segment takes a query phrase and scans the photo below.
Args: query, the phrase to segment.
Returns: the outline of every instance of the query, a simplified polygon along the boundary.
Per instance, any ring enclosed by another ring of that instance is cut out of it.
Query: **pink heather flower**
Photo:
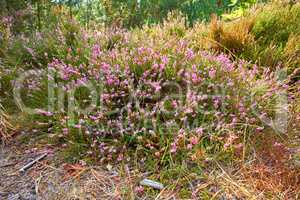
[[[233,70],[234,66],[233,64],[228,57],[225,54],[221,54],[217,56],[216,60],[221,64],[222,64],[222,69],[225,71],[229,72]]]
[[[172,102],[172,106],[175,108],[177,108],[178,105],[176,100],[173,100]]]
[[[198,137],[194,136],[190,138],[190,142],[193,146],[194,145],[198,144],[199,140],[198,141]]]
[[[33,49],[29,47],[25,47],[27,51],[31,54],[32,57],[35,57],[35,54]]]
[[[218,108],[221,102],[220,101],[218,98],[216,98],[213,100],[213,104],[216,109]]]
[[[234,82],[233,81],[229,81],[228,84],[228,86],[234,86]]]
[[[139,54],[145,53],[144,52],[146,49],[143,47],[140,47],[137,49]]]
[[[160,70],[163,71],[165,69],[165,65],[166,64],[162,63],[158,66],[160,66]]]
[[[189,114],[193,112],[193,109],[189,107],[190,108],[186,108],[184,112],[184,113]]]
[[[80,124],[76,124],[74,127],[78,129],[82,128],[81,127],[81,125]]]
[[[215,78],[216,74],[216,70],[214,69],[210,69],[209,72],[209,76],[211,79]]]
[[[154,70],[155,68],[155,70],[159,68],[159,64],[155,63],[154,63],[152,67]]]
[[[187,49],[186,56],[188,59],[192,59],[194,57],[194,53],[192,49]]]
[[[113,85],[114,81],[112,78],[108,78],[106,82],[108,85]]]
[[[187,147],[187,149],[191,150],[193,147],[193,145],[192,144],[188,144]]]
[[[101,96],[102,100],[105,101],[109,99],[110,97],[110,95],[105,93],[104,92]]]
[[[96,116],[90,115],[92,116],[89,116],[90,119],[94,121],[98,120],[98,117]]]
[[[51,112],[40,109],[36,109],[36,112],[39,114],[47,116],[51,116],[54,114]]]
[[[235,145],[234,146],[235,150],[238,151],[242,150],[244,146],[242,143],[240,143]]]
[[[118,161],[122,161],[124,159],[124,155],[123,154],[119,154],[117,160]]]
[[[223,145],[223,146],[225,150],[229,148],[231,144],[231,143],[228,142]]]
[[[185,134],[185,133],[184,129],[181,128],[178,132],[178,138],[183,138]]]
[[[238,120],[235,116],[232,120],[232,124],[236,124]]]
[[[155,92],[159,92],[161,89],[160,82],[154,82],[150,83],[151,85],[155,90]]]
[[[276,142],[272,145],[275,147],[284,147],[284,145],[282,143]]]
[[[69,129],[68,128],[64,128],[62,129],[63,133],[63,134],[67,135],[69,131]]]
[[[95,44],[92,48],[92,58],[95,59],[101,54],[101,50],[100,46],[96,44],[96,46]]]
[[[171,148],[170,152],[173,153],[175,153],[177,150],[177,145],[174,141],[172,144],[171,142]]]
[[[261,132],[264,128],[265,127],[257,127],[256,130],[257,132]]]
[[[13,21],[13,17],[11,16],[4,16],[6,17],[2,17],[1,20],[3,23],[7,25],[12,23]]]
[[[108,71],[110,67],[110,65],[104,62],[102,63],[101,64],[101,69],[102,69],[104,73]]]
[[[191,79],[193,83],[197,83],[200,82],[201,78],[197,76],[197,74],[196,73],[192,73],[191,75]]]
[[[137,193],[139,195],[145,194],[143,193],[145,192],[143,186],[137,186],[134,188],[135,193]]]
[[[162,56],[162,58],[161,59],[163,64],[168,64],[169,60],[170,59],[166,56]]]
[[[81,86],[81,85],[85,85],[87,81],[86,78],[84,78],[76,80],[76,85]]]
[[[203,135],[203,128],[199,127],[201,128],[197,128],[196,130],[196,134],[200,135],[199,136]]]
[[[197,66],[195,65],[196,64],[192,65],[192,70],[195,71],[197,70]]]

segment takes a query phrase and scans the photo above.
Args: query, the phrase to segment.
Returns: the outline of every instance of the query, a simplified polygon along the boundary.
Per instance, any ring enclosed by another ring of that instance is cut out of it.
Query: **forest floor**
[[[18,168],[20,168],[22,164],[26,162],[26,160],[33,156],[29,153],[21,153],[13,146],[7,146],[5,147],[1,147],[0,156],[0,199],[8,199],[13,200],[22,199],[31,200],[36,199],[35,182],[31,174],[26,174],[22,175],[18,172]]]
[[[45,145],[42,147],[30,142],[25,144],[22,140],[22,136],[18,136],[7,144],[0,145],[0,200],[69,200],[74,199],[78,200],[101,199],[135,199],[134,187],[142,174],[137,175],[132,173],[129,169],[127,174],[122,174],[110,166],[87,166],[84,162],[76,164],[66,164],[61,158],[58,153],[60,149]],[[20,169],[33,160],[47,152],[47,157],[40,161],[24,172],[20,172]]]
[[[88,167],[83,164],[85,163],[74,165],[66,164],[56,155],[55,150],[48,147],[40,148],[34,148],[30,145],[24,145],[16,139],[16,140],[0,147],[0,199],[17,200],[50,200],[59,199],[63,200],[70,199],[104,199],[108,196],[108,199],[118,199],[117,186],[121,183],[119,178],[111,172],[95,167]],[[40,161],[24,172],[20,172],[20,169],[28,163],[35,159],[46,152],[48,157]]]

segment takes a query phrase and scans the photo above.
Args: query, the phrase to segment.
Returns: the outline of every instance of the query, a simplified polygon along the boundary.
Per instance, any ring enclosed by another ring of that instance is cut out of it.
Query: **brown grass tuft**
[[[255,21],[253,17],[247,17],[228,23],[223,23],[214,15],[211,20],[210,27],[209,36],[208,36],[211,44],[210,47],[219,51],[229,51],[233,53],[241,53],[253,45],[254,41],[254,37],[250,33],[253,27]]]
[[[284,50],[284,56],[286,60],[289,67],[293,70],[298,68],[299,70],[300,60],[300,35],[291,34],[289,38]]]
[[[9,122],[8,120],[9,118],[7,114],[5,113],[4,109],[0,104],[0,140],[4,141],[5,143],[10,137],[9,131],[12,130],[12,126]]]

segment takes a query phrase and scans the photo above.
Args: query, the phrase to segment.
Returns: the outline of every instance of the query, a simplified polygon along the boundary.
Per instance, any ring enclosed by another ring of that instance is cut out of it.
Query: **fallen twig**
[[[24,172],[28,169],[30,168],[35,164],[46,157],[47,155],[47,153],[45,153],[43,154],[34,160],[30,162],[21,168],[19,171],[23,173]]]
[[[0,168],[3,168],[11,166],[16,164],[18,162],[10,162],[12,163],[8,163],[6,164],[0,165]]]
[[[153,181],[149,179],[143,179],[140,183],[140,185],[152,187],[152,188],[162,190],[164,188],[163,184],[162,184],[158,182]]]

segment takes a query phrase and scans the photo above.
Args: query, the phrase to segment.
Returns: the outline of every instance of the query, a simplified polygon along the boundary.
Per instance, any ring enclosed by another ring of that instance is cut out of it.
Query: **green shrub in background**
[[[257,15],[255,23],[251,32],[254,35],[257,45],[258,56],[263,55],[262,57],[269,57],[268,60],[272,57],[272,62],[266,62],[266,64],[271,65],[275,65],[279,63],[286,63],[291,71],[297,67],[295,62],[288,63],[287,60],[294,59],[293,56],[297,52],[297,47],[294,48],[295,52],[291,53],[292,49],[291,45],[291,41],[298,41],[295,38],[299,37],[300,33],[300,3],[292,4],[287,3],[283,2],[276,2],[264,7]],[[289,47],[286,47],[289,42]],[[297,46],[297,43],[293,44]]]
[[[196,21],[204,21],[208,22],[209,21],[212,14],[214,14],[220,16],[224,13],[230,11],[232,8],[230,0],[194,0],[192,1],[185,1],[182,5],[180,9],[180,10],[183,14],[187,16],[188,21],[189,25],[194,25],[192,24]]]
[[[273,42],[279,46],[285,46],[291,34],[294,33],[296,34],[300,32],[300,4],[290,5],[286,5],[274,3],[272,6],[267,6],[257,15],[256,22],[253,28],[252,32],[258,42],[262,45],[268,45]]]
[[[228,21],[212,19],[208,33],[208,46],[205,48],[211,48],[222,51],[234,53],[234,55],[257,63],[261,66],[269,66],[274,68],[279,65],[282,67],[287,67],[290,74],[298,67],[297,62],[298,49],[296,41],[300,34],[300,3],[287,3],[283,1],[257,5],[256,8],[252,8],[245,11],[244,15],[234,20]]]
[[[259,3],[262,3],[267,1],[265,0],[231,0],[231,4],[229,5],[232,9],[230,12],[222,14],[222,18],[225,20],[231,20],[239,18],[244,15],[244,13],[248,11],[251,7]]]

